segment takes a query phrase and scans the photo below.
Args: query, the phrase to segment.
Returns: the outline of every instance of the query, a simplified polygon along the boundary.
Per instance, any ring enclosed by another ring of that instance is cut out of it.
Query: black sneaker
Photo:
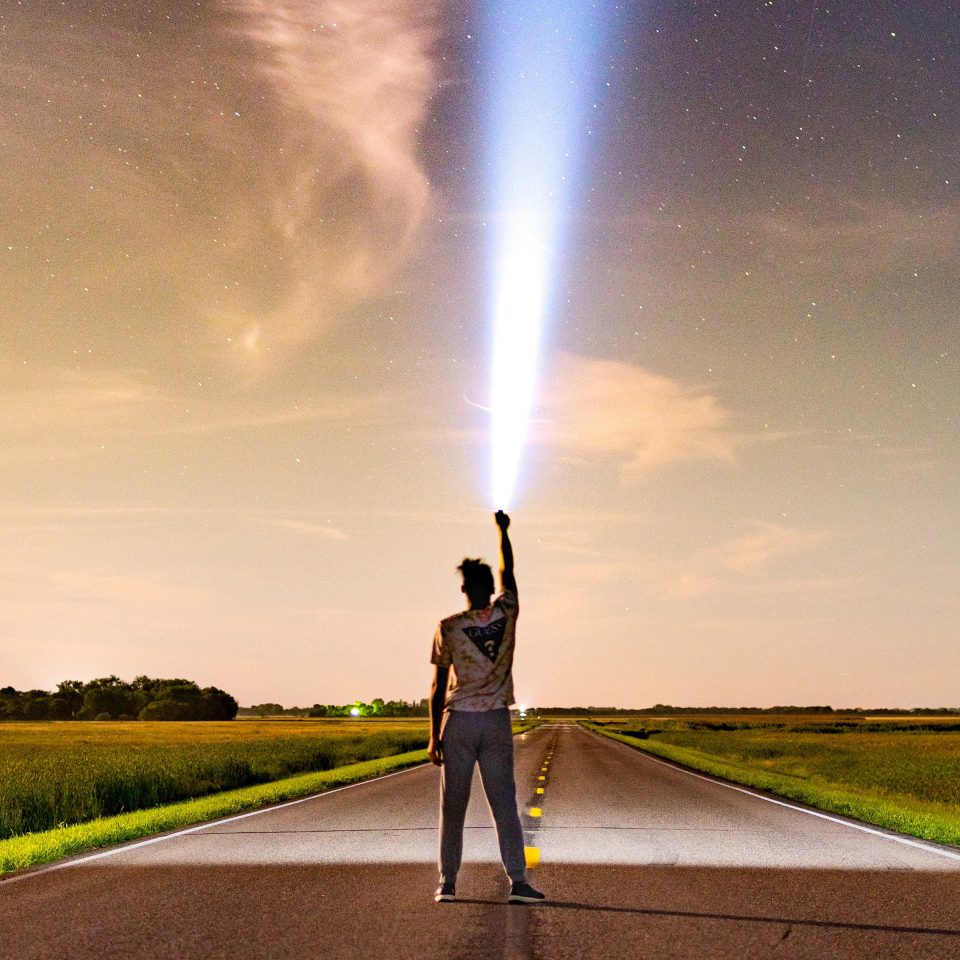
[[[509,903],[537,903],[545,901],[546,898],[544,894],[536,889],[526,881],[516,881],[512,883],[510,894],[508,900]]]
[[[434,896],[435,903],[454,901],[456,899],[455,892],[455,884],[451,882],[444,882],[439,885]]]

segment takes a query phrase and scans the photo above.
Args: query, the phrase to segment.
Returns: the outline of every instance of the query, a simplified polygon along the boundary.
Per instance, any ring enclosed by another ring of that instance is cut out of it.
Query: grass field
[[[428,720],[422,719],[249,720],[221,723],[82,722],[0,724],[0,814],[15,831],[0,839],[0,875],[103,847],[307,796],[382,775],[427,761]],[[537,722],[514,723],[515,733],[532,728]],[[30,817],[46,825],[23,831]]]
[[[628,718],[588,725],[640,748],[694,768],[816,806],[930,840],[960,846],[960,725],[955,718],[852,718],[817,715],[748,718],[732,715],[667,718]]]
[[[0,723],[0,840],[35,832],[277,780],[301,773],[328,770],[350,764],[397,755],[424,748],[428,738],[427,720],[317,720],[293,721],[250,720],[218,723],[82,722]]]

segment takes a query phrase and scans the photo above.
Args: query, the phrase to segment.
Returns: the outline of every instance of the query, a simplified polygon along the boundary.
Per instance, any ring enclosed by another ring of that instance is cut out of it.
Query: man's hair
[[[465,558],[457,569],[461,573],[464,585],[468,592],[486,593],[488,595],[493,594],[495,590],[495,583],[491,567],[480,559]]]

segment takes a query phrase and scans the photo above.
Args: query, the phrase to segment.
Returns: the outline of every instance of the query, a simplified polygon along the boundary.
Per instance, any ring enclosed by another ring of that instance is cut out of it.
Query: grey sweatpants
[[[488,711],[448,711],[444,717],[441,733],[442,757],[440,844],[440,882],[455,882],[462,858],[463,830],[475,763],[479,765],[484,790],[495,822],[503,865],[511,880],[525,880],[525,858],[523,836],[516,803],[512,725],[508,708]]]

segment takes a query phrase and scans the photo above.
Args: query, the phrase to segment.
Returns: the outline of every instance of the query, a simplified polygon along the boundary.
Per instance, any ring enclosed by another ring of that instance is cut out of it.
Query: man
[[[509,517],[499,510],[494,517],[500,532],[500,571],[502,594],[491,604],[494,582],[491,567],[479,560],[465,559],[459,567],[463,580],[461,589],[469,603],[468,610],[442,620],[435,634],[431,661],[436,667],[430,700],[431,734],[428,753],[432,762],[441,766],[440,884],[434,898],[436,902],[454,901],[456,879],[462,858],[463,830],[475,763],[479,765],[484,788],[495,822],[503,864],[511,883],[509,903],[536,903],[546,898],[526,881],[523,835],[516,805],[512,727],[509,708],[514,703],[512,671],[518,603],[512,546],[508,535]]]

